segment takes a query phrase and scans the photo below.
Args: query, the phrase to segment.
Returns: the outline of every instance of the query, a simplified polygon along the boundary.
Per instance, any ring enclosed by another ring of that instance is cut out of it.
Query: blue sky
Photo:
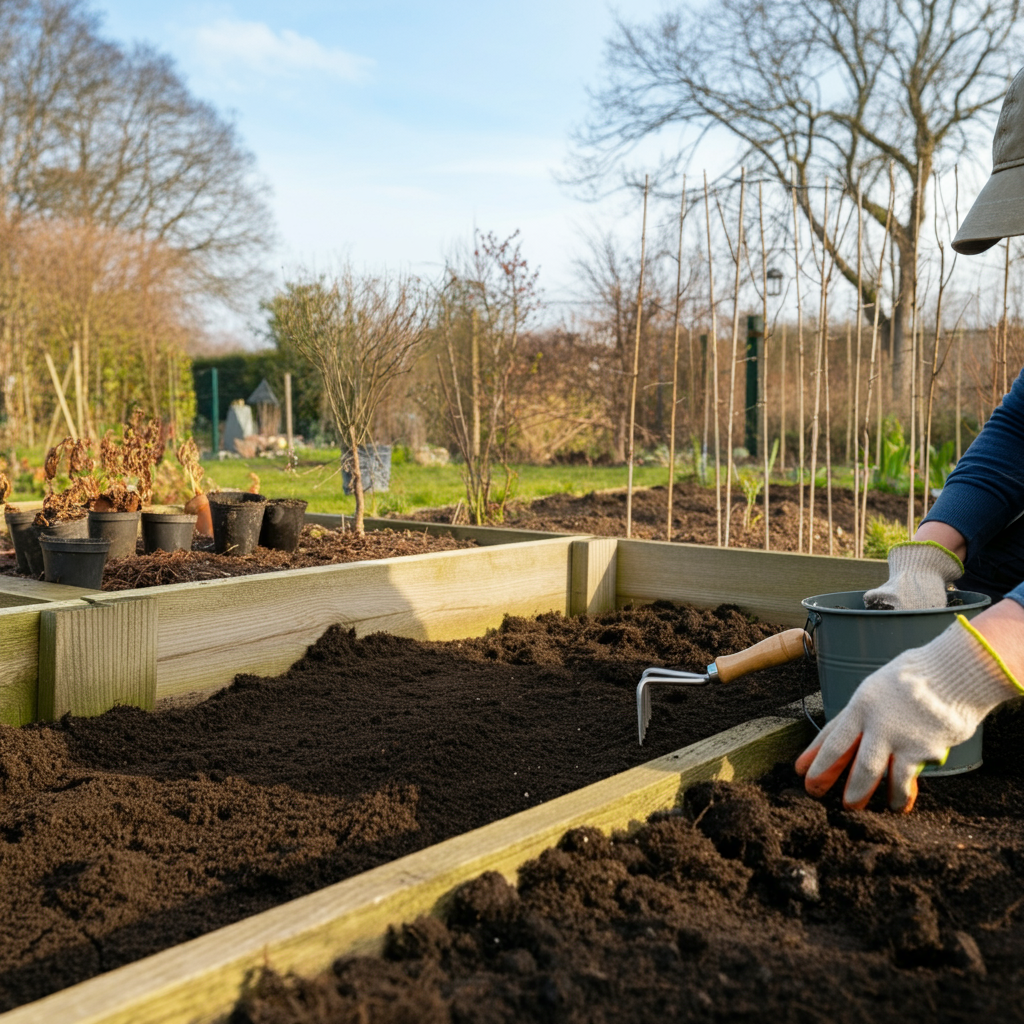
[[[269,264],[278,277],[300,264],[323,268],[346,256],[367,269],[386,266],[428,273],[477,226],[503,235],[520,228],[526,256],[541,267],[542,282],[551,299],[573,298],[571,261],[581,247],[579,231],[595,221],[640,220],[633,203],[607,202],[600,209],[578,200],[553,178],[566,157],[568,130],[586,114],[586,86],[598,81],[604,40],[612,30],[614,17],[610,7],[585,0],[521,0],[517,3],[293,0],[288,4],[240,0],[234,3],[100,0],[106,34],[124,42],[145,41],[174,56],[192,91],[233,116],[271,191],[280,244]],[[651,0],[630,0],[628,17],[646,19],[662,5]]]

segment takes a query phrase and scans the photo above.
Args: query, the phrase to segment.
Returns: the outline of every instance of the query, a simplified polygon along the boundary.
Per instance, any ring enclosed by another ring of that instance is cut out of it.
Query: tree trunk
[[[361,476],[361,472],[357,440],[354,430],[350,432],[351,475],[353,492],[355,497],[355,510],[354,531],[359,536],[364,536],[365,532],[364,519],[365,499]]]

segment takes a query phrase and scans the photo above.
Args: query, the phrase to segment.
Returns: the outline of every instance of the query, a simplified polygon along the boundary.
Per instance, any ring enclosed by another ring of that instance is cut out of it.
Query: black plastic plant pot
[[[76,519],[59,521],[48,527],[32,526],[35,537],[35,544],[29,544],[26,552],[29,574],[38,577],[44,572],[45,568],[41,542],[43,538],[58,539],[88,539],[88,519],[86,515]]]
[[[305,511],[308,503],[303,499],[270,499],[265,506],[259,540],[260,546],[294,553],[297,547],[304,522]]]
[[[145,510],[141,513],[144,547],[145,553],[150,554],[160,550],[171,552],[179,550],[191,550],[194,531],[197,518],[196,514],[151,512]]]
[[[39,541],[43,556],[46,582],[56,583],[95,590],[100,590],[102,586],[103,571],[111,541],[104,539],[82,538],[65,539],[49,536],[41,536]]]
[[[15,551],[17,572],[26,575],[31,573],[28,553],[30,549],[34,549],[36,564],[41,564],[42,557],[37,535],[33,523],[38,510],[24,511],[15,511],[5,510],[5,522]]]
[[[216,492],[209,495],[214,535],[214,549],[216,553],[242,556],[251,554],[258,544],[266,503],[264,495],[235,491],[231,492]]]
[[[90,511],[88,517],[88,529],[90,538],[110,540],[108,560],[119,559],[135,555],[141,512]]]

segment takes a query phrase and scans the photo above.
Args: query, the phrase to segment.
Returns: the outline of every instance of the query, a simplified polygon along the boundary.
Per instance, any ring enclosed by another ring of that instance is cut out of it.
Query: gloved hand
[[[847,706],[829,723],[796,762],[797,773],[806,776],[805,788],[812,796],[823,796],[853,760],[843,798],[845,808],[863,810],[888,769],[888,799],[891,809],[909,813],[917,796],[917,776],[926,763],[943,763],[951,747],[968,739],[988,712],[1009,698],[1024,692],[1000,657],[964,616],[960,617],[928,645],[906,651],[869,676],[858,687]]]
[[[888,555],[889,579],[883,586],[865,592],[863,600],[866,608],[897,610],[908,610],[947,607],[946,586],[963,576],[964,568],[959,558],[945,547],[933,541],[910,541],[891,548]]]

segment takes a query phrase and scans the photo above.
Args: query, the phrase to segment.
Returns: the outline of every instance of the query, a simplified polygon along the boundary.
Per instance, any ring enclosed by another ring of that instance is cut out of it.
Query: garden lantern
[[[780,296],[782,292],[783,274],[778,268],[772,267],[767,270],[766,279],[767,277],[767,295],[770,297],[776,297]]]

